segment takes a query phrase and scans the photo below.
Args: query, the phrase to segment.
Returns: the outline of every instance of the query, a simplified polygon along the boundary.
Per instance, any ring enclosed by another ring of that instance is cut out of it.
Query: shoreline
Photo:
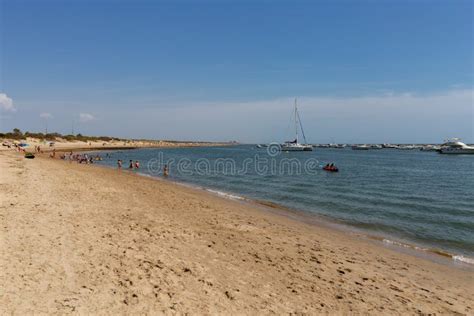
[[[382,232],[378,233],[371,232],[344,222],[322,215],[299,209],[290,208],[280,204],[269,201],[249,198],[234,192],[226,192],[207,187],[182,180],[171,179],[139,172],[132,172],[124,169],[123,171],[128,173],[153,179],[160,181],[165,181],[193,189],[206,194],[210,194],[221,198],[244,203],[249,206],[263,209],[268,212],[282,216],[307,224],[328,229],[333,229],[345,234],[374,242],[383,247],[389,249],[403,253],[407,253],[417,257],[437,263],[444,264],[456,268],[470,270],[474,271],[474,257],[468,256],[464,254],[455,253],[439,248],[435,248],[412,241],[408,240]],[[113,170],[116,168],[109,166],[95,163],[94,167],[105,167]],[[100,152],[92,149],[91,153]]]
[[[269,201],[253,199],[230,192],[225,192],[202,186],[176,180],[168,179],[141,173],[136,175],[150,178],[159,181],[166,181],[221,198],[241,203],[254,208],[262,209],[267,212],[309,225],[337,231],[350,237],[354,237],[376,243],[379,246],[398,252],[407,254],[437,263],[439,263],[459,269],[474,271],[474,258],[459,254],[451,253],[445,250],[436,248],[430,248],[414,242],[408,241],[383,233],[376,234],[356,227],[346,223],[314,213],[299,209],[289,208],[283,205]],[[107,168],[109,166],[98,166]]]
[[[0,277],[5,280],[0,299],[0,313],[10,312],[147,313],[160,311],[164,313],[281,313],[451,313],[472,314],[469,298],[473,295],[472,273],[394,251],[372,242],[356,238],[329,228],[317,227],[243,203],[226,199],[169,181],[160,181],[134,173],[40,157],[31,161],[14,152],[0,152],[0,163],[3,171],[0,179],[2,239]]]

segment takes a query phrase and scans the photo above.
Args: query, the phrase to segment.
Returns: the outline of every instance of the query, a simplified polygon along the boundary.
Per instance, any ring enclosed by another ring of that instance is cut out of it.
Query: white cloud
[[[51,113],[48,113],[44,112],[40,114],[40,118],[48,119],[52,119],[53,117]]]
[[[16,109],[13,105],[13,100],[4,93],[0,93],[0,109],[8,112],[12,112],[16,111]]]
[[[86,113],[80,113],[79,117],[79,121],[85,123],[83,122],[88,122],[96,120],[96,119],[92,114]]]

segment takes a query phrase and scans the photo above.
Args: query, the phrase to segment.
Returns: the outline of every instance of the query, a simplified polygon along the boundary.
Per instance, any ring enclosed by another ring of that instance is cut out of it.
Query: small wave
[[[153,178],[157,178],[149,174],[140,172],[136,172],[136,174],[144,177]]]
[[[406,248],[416,249],[417,250],[428,251],[429,249],[424,248],[413,245],[408,244],[395,241],[387,239],[383,239],[383,242],[387,244],[394,245]]]
[[[220,191],[210,189],[206,189],[206,191],[228,199],[237,200],[245,200],[245,198],[237,195],[234,195]]]
[[[474,264],[474,258],[471,258],[460,255],[454,255],[453,257],[452,255],[453,260],[463,262],[463,263]]]
[[[387,239],[382,239],[383,243],[385,243],[391,245],[418,250],[431,253],[445,257],[451,258],[455,261],[458,261],[463,263],[472,264],[474,265],[474,258],[467,257],[460,255],[453,255],[444,251],[438,250],[439,249],[434,249],[424,248],[413,245],[402,243],[400,242]]]

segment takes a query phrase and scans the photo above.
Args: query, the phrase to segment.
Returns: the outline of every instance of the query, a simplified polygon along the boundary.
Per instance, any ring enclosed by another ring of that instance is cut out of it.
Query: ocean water
[[[386,242],[405,244],[452,254],[458,259],[469,261],[474,257],[474,155],[441,155],[435,152],[421,152],[417,150],[400,150],[390,149],[355,151],[349,148],[339,149],[316,148],[311,152],[282,153],[277,150],[259,149],[249,145],[224,147],[161,149],[141,149],[109,152],[110,157],[98,163],[112,167],[116,166],[117,159],[123,159],[125,170],[130,159],[139,160],[141,164],[140,173],[160,177],[163,164],[168,163],[170,172],[169,179],[202,187],[232,198],[244,198],[269,202],[293,209],[298,210],[384,238]],[[321,166],[332,161],[340,168],[339,173],[332,173],[321,170]],[[105,152],[100,152],[100,156],[105,156]]]

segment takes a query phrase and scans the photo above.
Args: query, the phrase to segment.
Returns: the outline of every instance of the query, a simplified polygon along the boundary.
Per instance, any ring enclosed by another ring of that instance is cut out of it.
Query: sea
[[[130,171],[149,176],[163,178],[163,169],[166,164],[169,171],[168,179],[180,183],[197,187],[230,199],[255,201],[264,204],[302,212],[307,216],[336,224],[378,238],[385,243],[440,254],[467,264],[474,264],[474,155],[443,155],[436,152],[426,152],[414,150],[380,149],[360,151],[349,148],[317,148],[309,152],[282,152],[278,145],[274,144],[267,148],[258,148],[254,145],[238,145],[232,146],[121,150],[95,153],[104,158],[96,163],[116,169],[118,159],[123,160],[123,169],[128,169],[129,160],[139,161],[141,168]],[[332,162],[339,168],[338,172],[323,171],[322,166]]]

